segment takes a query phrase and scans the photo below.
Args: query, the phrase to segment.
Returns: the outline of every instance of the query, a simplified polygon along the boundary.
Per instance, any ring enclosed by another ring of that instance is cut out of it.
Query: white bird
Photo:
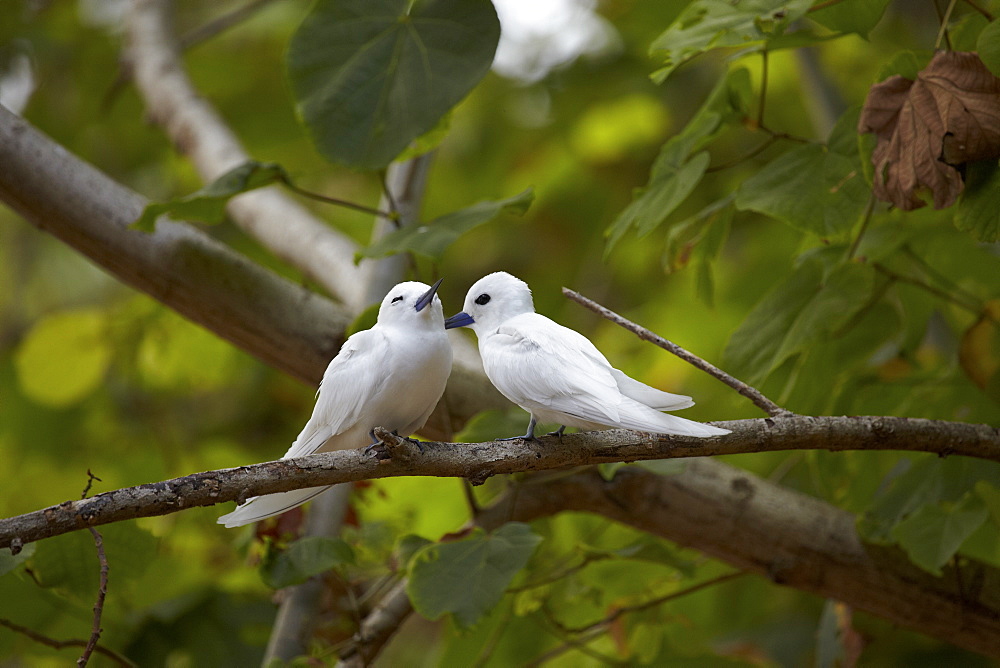
[[[440,280],[432,286],[417,282],[403,282],[392,288],[381,303],[376,324],[370,329],[358,332],[349,337],[325,371],[312,415],[283,459],[336,450],[353,449],[378,442],[373,433],[376,426],[407,436],[423,426],[442,395],[452,366],[452,350],[445,328],[441,299],[435,294]],[[219,518],[218,522],[228,527],[240,526],[282,513],[307,501],[326,490],[328,486],[302,489],[253,497],[234,511]]]
[[[705,437],[727,434],[727,430],[659,412],[691,407],[694,403],[690,397],[663,392],[633,379],[611,365],[603,355],[586,337],[535,312],[530,290],[526,283],[504,271],[484,276],[469,289],[463,311],[445,320],[447,329],[468,326],[476,332],[486,375],[500,392],[531,415],[526,434],[517,438],[533,440],[536,423],[551,423],[563,425],[554,434],[561,434],[567,425],[583,429],[624,428],[645,432]]]

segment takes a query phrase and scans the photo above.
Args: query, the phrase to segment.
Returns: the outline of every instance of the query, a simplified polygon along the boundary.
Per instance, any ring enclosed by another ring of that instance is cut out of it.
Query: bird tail
[[[677,410],[693,406],[694,402],[690,396],[674,394],[659,390],[634,379],[617,369],[612,368],[612,375],[616,382],[621,393],[628,397],[659,411],[666,410]]]
[[[673,415],[662,413],[640,403],[631,403],[620,408],[620,423],[623,427],[634,430],[655,433],[680,435],[698,437],[708,437],[729,434],[729,430],[690,420]]]
[[[217,522],[231,528],[255,522],[285,512],[310,500],[327,490],[330,486],[324,487],[314,487],[254,497],[239,506],[232,512],[218,518]]]

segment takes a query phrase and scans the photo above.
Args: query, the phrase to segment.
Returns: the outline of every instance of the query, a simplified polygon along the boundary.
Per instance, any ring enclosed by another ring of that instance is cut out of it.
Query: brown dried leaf
[[[875,167],[874,194],[906,211],[922,207],[925,203],[916,193],[922,188],[930,189],[936,210],[954,204],[964,186],[961,174],[955,167],[969,161],[1000,157],[1000,80],[989,71],[974,52],[939,52],[914,81],[897,75],[873,86],[870,90],[859,120],[858,133],[876,133],[877,143],[871,159]]]

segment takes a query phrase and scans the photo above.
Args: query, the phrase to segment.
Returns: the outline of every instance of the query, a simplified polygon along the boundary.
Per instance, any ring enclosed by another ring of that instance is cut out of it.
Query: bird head
[[[466,296],[463,311],[447,319],[445,324],[446,328],[471,327],[478,335],[481,331],[489,331],[497,328],[507,319],[525,313],[535,312],[530,289],[525,282],[505,272],[496,272],[483,277],[472,286]]]
[[[430,286],[423,283],[410,281],[397,284],[386,295],[379,308],[378,320],[379,324],[400,324],[411,327],[421,325],[444,329],[443,305],[436,292],[443,279],[439,279],[434,285]]]

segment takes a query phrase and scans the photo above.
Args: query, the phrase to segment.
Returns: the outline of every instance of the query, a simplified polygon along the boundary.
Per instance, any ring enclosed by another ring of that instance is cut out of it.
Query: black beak
[[[444,279],[441,278],[431,286],[429,290],[422,295],[417,301],[415,305],[415,310],[418,312],[430,304],[438,288]]]
[[[472,316],[464,312],[459,312],[445,320],[445,328],[447,329],[470,326],[475,322]]]

